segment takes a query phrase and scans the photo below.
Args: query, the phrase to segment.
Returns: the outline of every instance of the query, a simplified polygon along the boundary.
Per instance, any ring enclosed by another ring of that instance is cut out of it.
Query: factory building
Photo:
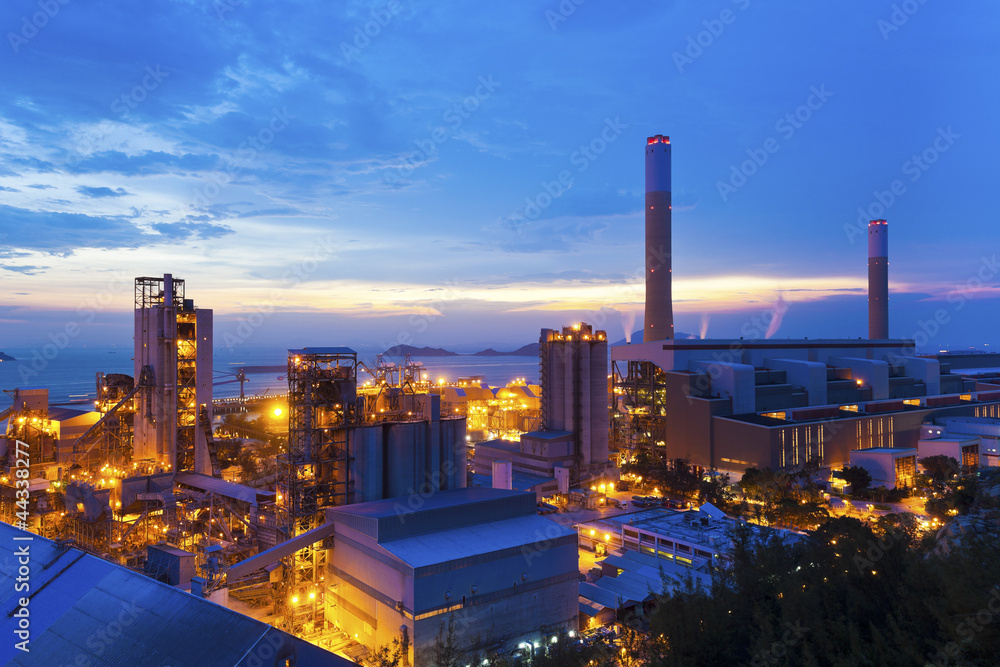
[[[946,417],[1000,417],[1000,387],[977,382],[960,374],[942,373],[936,359],[914,357],[913,341],[803,341],[679,340],[655,344],[656,350],[645,344],[615,347],[615,406],[612,429],[618,446],[630,453],[646,447],[666,458],[687,458],[695,466],[739,474],[748,467],[790,468],[818,459],[825,468],[849,464],[851,450],[875,447],[917,447],[923,423]]]
[[[521,434],[519,442],[495,440],[477,444],[475,448],[475,473],[484,477],[491,477],[494,462],[506,461],[512,464],[516,489],[536,491],[539,497],[555,492],[566,494],[570,488],[585,480],[596,480],[607,474],[610,468],[608,442],[608,346],[606,332],[594,330],[590,324],[580,323],[560,330],[542,329],[539,342],[539,375],[541,388],[541,430]]]
[[[0,648],[0,663],[15,665],[205,665],[241,667],[303,667],[314,665],[346,666],[356,664],[264,623],[71,546],[0,524],[0,561],[14,565],[21,558],[20,568],[31,572],[18,578],[18,566],[0,568],[4,608],[8,610],[0,622],[8,639]],[[21,588],[17,581],[30,581],[30,596]],[[24,560],[24,550],[30,547],[30,558]],[[25,640],[23,652],[16,644]],[[18,599],[29,599],[27,606]]]
[[[164,469],[214,474],[208,443],[211,439],[213,358],[212,310],[195,308],[193,300],[185,298],[185,282],[166,273],[162,278],[140,277],[135,279],[135,378],[143,378],[152,388],[141,397],[135,422],[133,458],[151,460]]]
[[[537,641],[577,627],[578,605],[577,541],[575,532],[536,515],[534,494],[494,489],[471,488],[353,505],[328,510],[328,522],[334,524],[329,578],[332,591],[331,612],[337,625],[367,646],[380,646],[397,639],[408,643],[411,664],[417,667],[434,664],[434,641],[452,622],[463,651],[499,645],[512,648],[522,641]]]
[[[949,417],[990,418],[999,416],[1000,387],[951,370],[953,366],[932,357],[917,357],[915,340],[888,339],[888,253],[886,220],[873,220],[869,225],[869,340],[673,340],[662,334],[663,322],[672,321],[668,283],[652,282],[653,271],[647,271],[645,342],[612,348],[613,385],[612,444],[623,462],[644,448],[663,458],[685,458],[698,467],[741,474],[748,467],[792,468],[817,459],[824,468],[849,464],[851,450],[874,448],[917,448],[923,423]],[[650,221],[655,209],[664,203],[649,193],[669,191],[669,147],[660,134],[646,140],[646,248],[648,265],[651,248],[671,245],[662,238],[670,223],[669,214],[654,225]]]
[[[48,389],[44,387],[23,387],[7,391],[12,399],[12,406],[0,413],[0,421],[7,420],[7,430],[0,440],[0,450],[3,454],[5,470],[14,464],[14,453],[17,441],[27,443],[32,478],[58,479],[59,471],[72,456],[76,440],[99,420],[98,412],[50,406]]]

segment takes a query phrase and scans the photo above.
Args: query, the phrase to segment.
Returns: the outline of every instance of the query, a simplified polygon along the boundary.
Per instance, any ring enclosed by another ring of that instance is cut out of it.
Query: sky
[[[537,339],[539,329],[592,321],[616,340],[643,324],[643,150],[647,135],[669,134],[673,151],[673,265],[676,330],[697,336],[852,337],[867,336],[867,219],[889,220],[891,336],[926,340],[925,350],[995,345],[1000,316],[1000,240],[995,209],[1000,5],[990,2],[844,0],[838,3],[746,0],[647,3],[633,7],[599,0],[530,1],[510,3],[194,0],[89,3],[81,0],[5,0],[0,10],[0,346],[130,344],[134,276],[175,275],[198,306],[214,309],[216,347],[339,345],[386,347],[401,343],[471,349],[512,349]]]

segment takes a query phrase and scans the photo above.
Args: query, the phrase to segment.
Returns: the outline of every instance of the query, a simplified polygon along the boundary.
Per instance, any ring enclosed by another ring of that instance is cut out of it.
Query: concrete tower
[[[878,340],[884,340],[889,338],[888,327],[888,262],[887,239],[887,222],[883,219],[870,221],[868,228],[868,238],[869,258],[868,262],[869,282],[869,339]]]
[[[539,341],[540,381],[542,388],[541,407],[543,432],[571,432],[577,471],[576,478],[603,473],[608,463],[609,418],[607,409],[608,397],[608,343],[605,331],[596,331],[588,323],[580,323],[561,330],[542,329]]]
[[[660,135],[647,138],[645,157],[645,313],[643,341],[647,342],[674,339],[674,332],[672,308],[671,265],[671,149],[669,137]]]
[[[149,460],[165,469],[176,472],[191,471],[213,475],[213,468],[202,413],[210,424],[212,416],[212,370],[213,354],[212,309],[195,309],[192,299],[185,299],[184,281],[167,274],[162,277],[140,277],[135,279],[135,307],[134,364],[136,382],[140,381],[144,366],[151,369],[154,386],[142,396],[136,408],[133,455],[135,460]]]

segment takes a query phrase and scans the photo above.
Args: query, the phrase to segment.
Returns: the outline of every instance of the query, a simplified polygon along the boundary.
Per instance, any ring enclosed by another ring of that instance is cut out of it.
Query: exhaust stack
[[[868,262],[869,282],[869,339],[876,340],[884,340],[889,338],[888,329],[888,262],[887,239],[887,222],[883,219],[869,221],[868,236],[869,258]]]
[[[672,308],[671,263],[671,149],[669,136],[657,135],[647,139],[645,158],[645,313],[643,340],[647,342],[674,339],[674,332]]]

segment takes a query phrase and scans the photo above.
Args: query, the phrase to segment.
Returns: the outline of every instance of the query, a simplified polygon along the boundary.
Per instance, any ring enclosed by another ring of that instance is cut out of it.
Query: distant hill
[[[530,343],[513,351],[505,352],[497,351],[491,348],[477,352],[473,356],[538,356],[539,344],[537,343]]]
[[[15,358],[6,354],[2,352],[0,352],[0,361],[12,361],[16,360]]]
[[[402,357],[408,354],[412,356],[427,357],[437,357],[458,356],[457,353],[440,348],[424,347],[417,347],[409,345],[399,345],[385,351],[384,354],[391,357]]]
[[[538,343],[530,343],[512,351],[498,351],[491,348],[470,354],[461,354],[441,348],[427,347],[417,347],[409,345],[401,345],[385,350],[384,355],[392,357],[401,357],[407,354],[416,357],[435,357],[468,356],[493,357],[504,356],[538,356]]]

